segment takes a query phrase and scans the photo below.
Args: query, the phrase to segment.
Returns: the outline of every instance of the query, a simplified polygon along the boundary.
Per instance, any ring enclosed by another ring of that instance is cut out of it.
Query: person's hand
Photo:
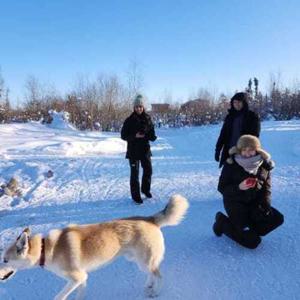
[[[137,132],[135,136],[137,138],[144,138],[145,136],[146,135],[139,132]]]
[[[249,189],[250,188],[252,187],[248,184],[247,183],[247,179],[243,180],[239,185],[239,189],[245,191]]]
[[[215,154],[215,161],[218,162],[220,161],[220,152],[216,151]]]
[[[252,188],[252,187],[254,188],[257,184],[257,178],[250,177],[246,179],[246,185]]]
[[[255,187],[257,183],[257,179],[255,178],[250,177],[248,178],[247,178],[239,184],[239,188],[242,190],[247,190],[251,188],[254,188]]]

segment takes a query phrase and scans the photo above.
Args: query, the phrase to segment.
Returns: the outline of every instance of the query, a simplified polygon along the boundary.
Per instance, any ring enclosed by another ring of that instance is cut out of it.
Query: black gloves
[[[215,152],[215,161],[218,162],[220,161],[220,152],[216,151]]]
[[[268,205],[261,205],[261,203],[258,207],[262,214],[266,217],[267,217],[272,215],[272,208]]]

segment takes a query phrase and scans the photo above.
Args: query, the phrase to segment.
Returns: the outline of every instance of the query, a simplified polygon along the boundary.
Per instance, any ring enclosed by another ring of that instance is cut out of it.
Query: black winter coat
[[[271,181],[270,172],[274,165],[273,161],[268,161],[264,160],[263,164],[260,166],[256,175],[251,175],[247,172],[238,164],[236,162],[233,156],[231,164],[226,161],[222,170],[221,175],[219,179],[218,190],[223,196],[223,200],[228,205],[235,205],[235,203],[242,203],[246,205],[256,206],[260,206],[267,211],[271,206]],[[239,184],[248,177],[258,178],[257,186],[255,188],[251,188],[245,191],[239,189]]]
[[[229,156],[228,152],[230,147],[229,145],[231,137],[233,122],[235,117],[237,113],[232,107],[229,112],[225,119],[221,130],[220,135],[216,144],[216,156],[219,157],[222,150],[222,155],[221,155],[219,167],[221,167]],[[242,124],[241,135],[248,134],[255,135],[253,136],[259,137],[260,131],[260,121],[258,116],[255,112],[248,110],[248,105],[249,104],[245,103],[242,113],[243,113],[243,119]]]
[[[157,137],[156,138],[153,122],[152,124],[151,118],[148,114],[144,112],[140,115],[139,115],[134,112],[125,120],[121,132],[121,138],[127,142],[127,149],[126,158],[139,160],[145,157],[151,156],[150,144],[149,141],[155,141]],[[138,132],[146,135],[144,138],[136,138],[135,136]]]

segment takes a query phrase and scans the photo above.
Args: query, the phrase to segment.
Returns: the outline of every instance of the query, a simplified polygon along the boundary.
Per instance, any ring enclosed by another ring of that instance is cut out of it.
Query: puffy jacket
[[[218,186],[218,190],[223,196],[223,200],[229,204],[233,204],[233,206],[235,202],[240,202],[245,204],[249,204],[260,205],[266,209],[271,206],[271,179],[270,172],[274,166],[274,162],[264,160],[262,165],[260,166],[256,175],[251,175],[242,168],[234,159],[232,156],[232,159],[226,161],[221,173]],[[258,182],[255,188],[251,188],[245,191],[239,189],[239,184],[248,177],[258,178]]]

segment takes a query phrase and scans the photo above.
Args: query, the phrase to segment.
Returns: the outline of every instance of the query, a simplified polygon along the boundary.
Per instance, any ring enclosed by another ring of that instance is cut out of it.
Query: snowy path
[[[159,299],[182,299],[186,300],[211,299],[299,299],[300,287],[300,231],[300,122],[267,122],[263,124],[262,140],[267,150],[271,152],[277,164],[273,178],[274,190],[272,203],[284,213],[286,222],[280,229],[264,238],[262,243],[254,252],[244,249],[225,238],[217,238],[212,234],[211,227],[215,212],[222,209],[221,197],[216,190],[219,173],[216,163],[212,159],[219,126],[162,130],[158,132],[159,140],[153,144],[153,199],[145,201],[144,206],[136,206],[130,200],[128,183],[129,171],[128,163],[124,158],[124,144],[113,134],[100,136],[93,133],[87,134],[46,129],[40,125],[21,125],[16,129],[11,125],[0,125],[0,138],[3,142],[0,152],[0,182],[7,180],[13,175],[19,178],[25,191],[23,199],[14,199],[5,196],[0,198],[0,240],[2,249],[25,226],[30,225],[33,232],[47,232],[53,228],[62,227],[69,223],[92,223],[130,215],[150,215],[163,207],[171,194],[179,192],[189,199],[191,206],[186,220],[180,226],[164,228],[167,252],[161,267],[165,285]],[[135,265],[122,258],[103,269],[90,274],[86,299],[144,299],[143,289],[145,277]],[[13,279],[0,286],[0,299],[23,299],[27,300],[52,299],[64,284],[63,280],[41,269],[18,272]],[[113,153],[100,153],[97,145],[101,142],[113,143]],[[50,168],[55,175],[48,180],[44,175]],[[42,147],[32,142],[41,136],[43,140]],[[88,145],[87,141],[93,143],[93,149]]]

